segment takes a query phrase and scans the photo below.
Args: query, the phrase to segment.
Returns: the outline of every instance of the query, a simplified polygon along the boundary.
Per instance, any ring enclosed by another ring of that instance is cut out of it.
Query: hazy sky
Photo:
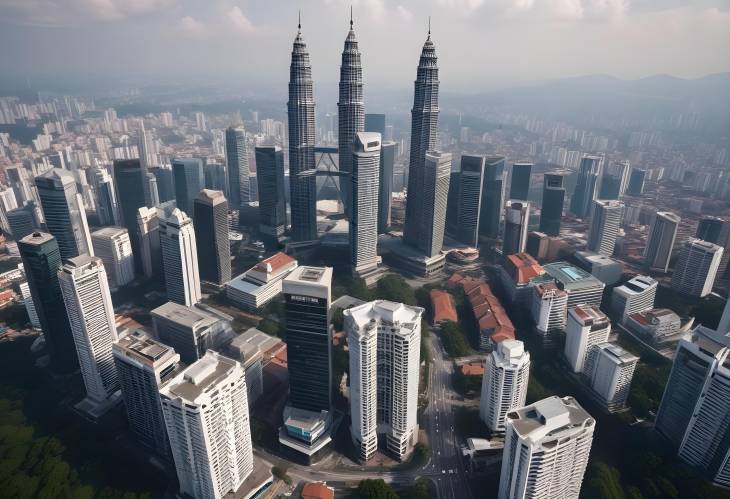
[[[354,5],[356,30],[362,52],[366,85],[409,88],[414,78],[419,52],[426,35],[428,14],[432,16],[432,30],[441,69],[441,81],[452,90],[475,90],[494,86],[494,82],[511,82],[603,73],[625,78],[638,78],[663,72],[689,78],[730,70],[730,0],[353,0],[77,0],[0,0],[0,72],[18,77],[75,73],[93,77],[127,74],[154,79],[188,79],[191,83],[228,81],[237,85],[283,84],[287,80],[289,58],[299,7],[302,11],[303,34],[310,48],[315,81],[332,82],[337,81],[340,54],[347,29],[350,2]]]

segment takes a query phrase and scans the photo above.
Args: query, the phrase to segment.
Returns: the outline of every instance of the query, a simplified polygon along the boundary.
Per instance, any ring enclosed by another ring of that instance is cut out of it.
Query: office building
[[[364,112],[363,89],[361,57],[351,17],[349,31],[345,40],[341,60],[339,87],[338,114],[338,136],[339,170],[344,173],[354,173],[353,166],[353,145],[356,141],[356,135],[364,131]],[[342,197],[346,215],[350,217],[354,216],[351,209],[355,182],[340,182]],[[382,133],[377,142],[382,142]],[[378,157],[381,152],[378,148]]]
[[[172,169],[174,181],[175,193],[175,198],[178,208],[187,214],[193,212],[193,202],[195,198],[204,187],[204,176],[203,161],[198,158],[189,158],[185,159],[176,159],[172,160]]]
[[[724,251],[719,266],[717,275],[721,277],[725,277],[730,261],[730,217],[703,216],[699,222],[696,234],[696,238],[722,246]]]
[[[680,317],[670,309],[654,308],[646,310],[628,315],[624,320],[624,324],[627,329],[640,335],[651,343],[656,344],[662,343],[676,339],[681,330],[682,324]]]
[[[645,180],[647,174],[647,170],[643,169],[636,168],[632,168],[630,176],[629,183],[626,193],[633,196],[641,196],[644,190]]]
[[[93,254],[88,223],[84,206],[81,196],[77,192],[75,176],[69,171],[54,168],[35,178],[35,182],[48,230],[56,239],[63,260],[83,254]]]
[[[461,155],[461,172],[457,176],[458,182],[455,186],[450,185],[450,193],[452,188],[457,192],[453,200],[449,199],[449,209],[453,204],[455,207],[455,233],[461,242],[472,247],[477,247],[478,243],[484,183],[485,165],[485,160],[484,156]]]
[[[608,256],[613,255],[616,240],[618,236],[622,221],[624,205],[620,201],[602,199],[593,201],[593,213],[591,220],[588,241],[588,249],[601,255]]]
[[[443,244],[449,183],[449,178],[451,167],[451,155],[437,151],[431,151],[426,154],[421,174],[423,182],[421,185],[422,189],[418,197],[423,204],[419,207],[417,217],[406,220],[406,224],[413,223],[421,224],[416,231],[410,230],[410,238],[406,242],[412,245],[428,257],[434,257],[440,254]]]
[[[219,499],[238,490],[254,468],[249,415],[244,371],[239,363],[210,350],[202,358],[179,373],[160,390],[161,403],[181,493],[197,499]]]
[[[723,253],[723,248],[715,244],[697,239],[688,239],[684,244],[675,267],[671,282],[672,289],[687,296],[703,297],[711,293]]]
[[[662,272],[667,272],[674,247],[680,221],[680,217],[672,213],[666,212],[657,212],[651,223],[649,230],[647,242],[644,254],[645,263],[649,269]]]
[[[414,100],[411,116],[411,139],[409,160],[407,198],[403,240],[409,245],[430,255],[428,245],[424,240],[430,239],[423,233],[431,233],[434,222],[433,217],[428,217],[425,208],[433,205],[434,188],[428,189],[427,184],[432,186],[445,183],[444,202],[444,218],[448,191],[448,176],[450,172],[450,165],[446,172],[438,172],[447,176],[444,183],[435,181],[433,168],[427,168],[427,152],[436,150],[438,146],[438,122],[439,110],[438,95],[439,85],[437,56],[429,34],[423,46],[417,71],[417,75],[414,85]]]
[[[106,227],[96,231],[91,234],[91,238],[94,251],[94,254],[102,260],[107,275],[109,288],[114,291],[134,280],[134,259],[130,240],[127,229],[122,227]]]
[[[378,219],[378,208],[377,199],[373,194],[379,191],[378,187],[381,146],[381,136],[373,132],[357,132],[354,137],[354,142],[351,146],[351,159],[348,165],[350,176],[349,201],[351,209],[349,215],[349,233],[350,263],[354,273],[362,277],[376,270],[379,262],[377,251]]]
[[[150,171],[155,177],[157,186],[159,203],[164,203],[169,201],[175,199],[175,191],[173,173],[171,167],[158,167],[150,169]]]
[[[387,232],[391,223],[392,196],[393,188],[393,184],[394,166],[397,149],[397,143],[392,141],[381,143],[380,158],[378,206],[378,233],[381,234]]]
[[[263,353],[260,348],[260,339],[257,339],[257,334],[266,335],[253,327],[240,335],[236,335],[228,347],[232,358],[239,361],[244,369],[247,389],[247,396],[249,408],[252,408],[258,399],[263,393],[264,388],[263,377]]]
[[[621,261],[613,258],[590,251],[576,251],[573,256],[578,266],[582,269],[587,271],[607,285],[612,285],[618,283],[623,277],[624,266]]]
[[[185,306],[170,301],[150,311],[155,330],[160,341],[174,348],[185,364],[191,364],[202,357],[208,349],[217,348],[224,344],[226,340],[230,340],[233,336],[229,318],[208,308]]]
[[[54,237],[49,234],[35,231],[18,242],[18,247],[35,309],[42,329],[46,348],[49,354],[52,368],[57,372],[66,373],[72,372],[78,365],[78,359],[71,330],[58,279],[58,271],[61,266],[61,257],[59,248]]]
[[[553,343],[557,334],[565,329],[567,317],[567,311],[568,293],[557,287],[555,283],[550,282],[534,285],[533,292],[533,297],[531,305],[531,310],[537,334],[542,338],[543,344],[548,345]]]
[[[34,201],[30,201],[22,207],[11,210],[7,214],[7,220],[11,235],[16,242],[35,231],[40,225],[37,220],[36,215],[36,207]]]
[[[361,461],[368,461],[377,450],[378,435],[382,435],[388,452],[402,462],[409,455],[418,439],[418,426],[417,422],[421,317],[423,313],[422,308],[381,300],[377,300],[345,310],[344,315],[350,353],[350,403],[352,419],[351,435]]]
[[[568,309],[580,304],[594,305],[600,307],[605,284],[594,276],[587,272],[566,262],[557,262],[544,265],[544,269],[547,274],[554,279],[558,286],[568,293]]]
[[[308,49],[302,37],[300,23],[293,45],[291,57],[289,88],[289,96],[287,105],[288,115],[290,191],[291,233],[294,241],[308,241],[317,239],[316,206],[316,178],[308,172],[315,170],[315,120],[312,72]],[[263,193],[259,190],[259,200],[263,199]]]
[[[552,281],[551,277],[546,275],[545,270],[536,260],[526,253],[517,253],[510,255],[506,255],[502,263],[500,270],[500,278],[502,286],[506,296],[510,303],[523,308],[530,308],[532,296],[532,288],[538,284]]]
[[[11,232],[7,217],[8,212],[18,208],[18,204],[16,200],[14,191],[10,188],[4,189],[0,186],[0,228],[6,234]]]
[[[192,220],[181,210],[172,206],[158,208],[158,217],[160,244],[162,255],[165,282],[168,299],[183,305],[191,306],[200,301],[201,293],[195,233]]]
[[[231,258],[228,221],[228,203],[222,191],[203,189],[194,200],[194,221],[193,225],[196,233],[197,259],[199,263],[199,274],[201,280],[218,285],[222,285],[231,280]]]
[[[528,232],[526,247],[526,252],[539,261],[544,260],[548,255],[550,244],[550,238],[544,233],[536,231]]]
[[[211,161],[206,161],[204,165],[204,189],[217,190],[224,192],[224,196],[228,189],[228,181],[226,167],[224,164]]]
[[[530,203],[525,201],[508,200],[505,206],[505,218],[502,249],[502,254],[507,255],[525,252],[526,248],[530,213]]]
[[[589,305],[578,305],[569,309],[566,330],[565,357],[570,367],[574,373],[583,373],[590,377],[595,363],[595,353],[592,348],[608,341],[611,329],[611,324],[608,318],[597,306]]]
[[[447,234],[458,235],[458,217],[461,182],[461,171],[452,170],[450,174],[449,187],[447,198],[446,231]]]
[[[98,222],[100,226],[116,225],[120,223],[117,211],[117,200],[111,176],[105,168],[94,168],[91,173],[96,197],[96,213]]]
[[[560,229],[563,212],[563,208],[565,195],[565,172],[561,171],[552,171],[544,174],[544,182],[540,221],[540,232],[544,233],[549,236],[558,236],[560,233]]]
[[[141,257],[141,251],[140,240],[137,229],[137,217],[139,208],[146,207],[143,184],[143,174],[139,160],[119,160],[114,162],[114,180],[122,226],[126,227],[131,241],[135,264],[136,273],[142,273],[143,269]]]
[[[42,328],[39,318],[34,306],[33,299],[31,295],[30,288],[27,281],[22,281],[24,282],[19,283],[19,287],[25,308],[26,310],[32,327],[37,330],[41,330]],[[18,268],[22,268],[22,264],[20,264]]]
[[[229,300],[250,311],[257,311],[281,293],[283,279],[297,267],[297,261],[283,252],[279,252],[260,262],[250,269],[226,283],[226,294]]]
[[[730,370],[727,365],[730,354],[730,338],[725,330],[714,331],[699,325],[693,332],[691,339],[679,341],[672,368],[656,418],[655,428],[676,449],[680,459],[701,470],[718,486],[730,487],[730,448],[726,443],[730,431],[729,402]]]
[[[603,162],[603,157],[586,155],[582,158],[577,177],[577,182],[571,198],[570,211],[578,218],[585,219],[590,218],[593,202],[598,196],[598,192]]]
[[[286,202],[284,178],[284,162],[283,151],[278,146],[257,146],[255,151],[257,169],[256,173],[259,196],[259,230],[261,234],[277,242],[279,237],[283,235],[286,228]]]
[[[384,114],[366,113],[364,120],[364,132],[373,132],[380,133],[385,142],[386,126],[386,115]]]
[[[104,266],[100,258],[86,255],[67,259],[57,274],[70,325],[86,391],[86,398],[75,407],[95,417],[100,416],[120,400],[119,381],[113,358],[112,345],[118,339],[114,311]]]
[[[631,168],[629,161],[611,161],[604,170],[601,180],[599,193],[597,197],[603,200],[618,200],[623,197],[629,184]]]
[[[618,345],[611,343],[605,343],[595,346],[593,371],[589,374],[591,378],[591,386],[594,397],[605,410],[613,412],[624,408],[629,395],[631,383],[639,358]]]
[[[159,218],[162,208],[152,207],[139,207],[137,215],[137,236],[139,243],[139,250],[138,250],[142,271],[145,277],[160,279],[163,272],[162,250],[160,243]],[[174,205],[175,201],[171,200],[164,203]]]
[[[480,228],[479,230],[480,236],[496,240],[499,236],[500,222],[503,208],[505,157],[485,157],[484,183],[482,193],[482,203],[479,220]]]
[[[505,425],[505,439],[498,493],[499,499],[554,498],[578,499],[590,452],[596,421],[571,397],[553,396],[508,413]]]
[[[512,167],[511,174],[509,198],[515,200],[527,201],[529,197],[529,193],[531,180],[531,176],[533,165],[532,163],[514,163]]]
[[[613,289],[611,303],[612,309],[615,314],[623,320],[635,313],[653,309],[658,285],[658,282],[651,277],[638,275],[634,277],[627,282]]]
[[[530,354],[525,350],[523,342],[516,340],[505,340],[499,344],[487,357],[482,381],[480,403],[480,417],[492,432],[505,432],[505,419],[508,413],[525,405],[529,378],[530,360]]]
[[[250,172],[245,130],[241,127],[230,127],[226,129],[225,136],[226,167],[227,171],[227,189],[229,205],[232,210],[239,209],[241,205],[250,201]]]

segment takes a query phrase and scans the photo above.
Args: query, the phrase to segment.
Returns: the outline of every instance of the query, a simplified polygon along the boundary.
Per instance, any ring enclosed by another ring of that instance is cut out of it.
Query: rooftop
[[[574,307],[569,311],[569,315],[577,318],[585,325],[590,325],[595,323],[608,322],[607,316],[596,306],[583,304],[584,305],[578,305]]]
[[[189,307],[173,302],[168,302],[150,311],[153,316],[157,316],[187,327],[193,328],[200,325],[216,322],[217,318],[213,317],[201,310],[195,307]]]
[[[458,319],[452,296],[447,292],[435,289],[430,292],[430,297],[433,310],[433,323],[439,323],[448,320],[456,323]]]
[[[160,391],[171,398],[181,398],[185,403],[197,404],[200,396],[223,381],[235,369],[241,365],[237,362],[209,349],[203,357],[182,371]]]
[[[583,426],[593,425],[595,421],[577,402],[573,397],[562,397],[552,396],[511,412],[507,414],[507,420],[512,426],[518,435],[533,441],[539,441],[548,436],[557,436],[561,432]]]
[[[545,270],[532,256],[524,252],[507,256],[504,263],[504,268],[514,281],[519,284],[525,284],[534,278],[544,274]]]
[[[614,343],[606,343],[598,346],[603,353],[605,355],[618,365],[636,362],[640,359],[639,358],[618,345]]]
[[[412,330],[420,324],[420,320],[423,313],[422,308],[384,300],[375,300],[349,309],[344,311],[345,317],[351,317],[353,321],[358,328],[364,327],[378,319],[382,319],[392,323],[395,323]]]
[[[133,330],[114,344],[114,349],[123,351],[126,355],[134,358],[138,361],[152,367],[158,362],[174,356],[175,352],[173,348],[166,345],[155,340],[139,330]]]
[[[334,489],[330,487],[327,487],[326,482],[311,482],[306,484],[302,487],[301,494],[301,499],[334,499]]]
[[[603,288],[605,284],[588,272],[573,265],[567,262],[557,262],[544,265],[544,268],[547,273],[559,282],[563,284],[563,288],[569,291],[572,289],[579,289],[589,287],[599,287]]]

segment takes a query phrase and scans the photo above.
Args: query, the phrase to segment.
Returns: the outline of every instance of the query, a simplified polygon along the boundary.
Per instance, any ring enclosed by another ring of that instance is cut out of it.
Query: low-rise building
[[[630,315],[652,309],[654,305],[658,283],[655,279],[647,276],[643,276],[639,275],[613,290],[611,304],[613,312],[624,321]]]
[[[457,322],[458,319],[452,296],[447,292],[435,289],[430,292],[430,296],[433,314],[433,324],[436,325],[440,324],[446,321]]]
[[[502,341],[509,339],[515,339],[515,329],[500,301],[494,294],[488,284],[482,280],[456,274],[448,281],[453,285],[457,284],[462,287],[471,307],[479,328],[480,351],[489,351]]]
[[[297,267],[297,260],[282,252],[280,252],[260,262],[247,271],[225,284],[227,298],[244,308],[253,311],[258,310],[281,293],[283,280]]]
[[[568,309],[581,304],[595,305],[596,307],[600,307],[605,284],[601,281],[586,271],[566,262],[557,262],[544,265],[544,269],[547,274],[554,279],[559,288],[565,290],[568,294]]]
[[[675,337],[681,331],[681,320],[679,316],[671,310],[662,308],[657,308],[634,313],[626,317],[625,321],[625,325],[627,329],[640,335],[654,343],[659,343],[667,341]]]
[[[524,252],[506,256],[501,267],[501,283],[506,296],[510,303],[515,304],[524,308],[529,308],[531,301],[533,287],[538,284],[549,281],[550,277],[546,275],[545,269],[529,254]]]

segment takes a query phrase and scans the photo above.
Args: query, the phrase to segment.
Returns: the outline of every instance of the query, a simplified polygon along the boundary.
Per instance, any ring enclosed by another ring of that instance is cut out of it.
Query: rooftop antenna
[[[430,39],[431,31],[431,16],[428,16],[428,36]]]
[[[301,9],[299,9],[298,14],[298,30],[301,31]]]
[[[353,24],[353,7],[351,4],[350,9],[350,26],[352,30]]]

